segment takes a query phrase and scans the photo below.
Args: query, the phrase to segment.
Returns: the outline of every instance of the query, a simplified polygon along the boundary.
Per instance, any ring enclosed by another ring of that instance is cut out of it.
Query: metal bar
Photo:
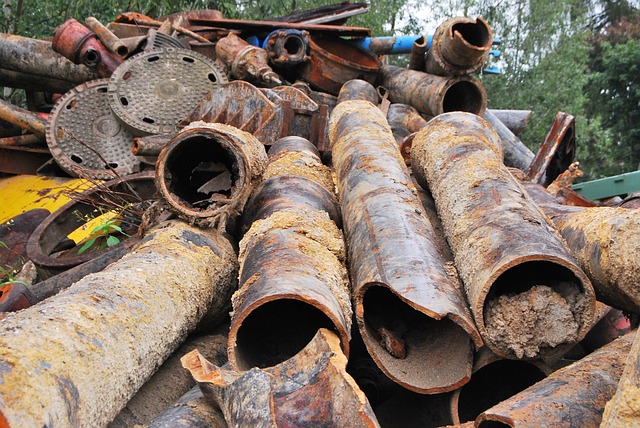
[[[133,138],[132,149],[132,153],[137,156],[158,156],[162,150],[169,142],[174,135],[150,135],[148,136]]]
[[[126,58],[130,54],[128,46],[99,21],[94,17],[87,17],[85,22],[89,29],[95,33],[102,44],[112,53],[116,54],[122,58]]]
[[[342,36],[361,37],[366,37],[371,35],[370,29],[361,27],[338,26],[334,25],[295,23],[291,23],[272,21],[257,21],[245,20],[223,19],[191,19],[192,24],[235,30],[245,33],[257,33],[264,32],[268,33],[277,29],[292,29],[305,30],[310,32],[329,33]]]
[[[534,158],[526,171],[527,180],[546,186],[550,184],[571,165],[575,156],[576,147],[575,134],[575,117],[563,112],[558,112],[555,117],[551,127]]]
[[[40,136],[45,136],[47,121],[33,112],[22,108],[4,100],[0,99],[0,118],[8,122],[18,126]]]
[[[0,146],[25,146],[40,145],[45,142],[43,137],[35,134],[25,134],[20,136],[0,138]]]

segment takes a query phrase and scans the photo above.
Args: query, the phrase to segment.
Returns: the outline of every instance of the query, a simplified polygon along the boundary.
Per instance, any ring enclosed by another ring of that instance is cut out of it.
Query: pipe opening
[[[293,57],[304,56],[305,52],[305,46],[302,40],[297,36],[287,36],[283,46],[288,55]]]
[[[367,346],[379,365],[395,380],[403,384],[425,391],[434,388],[432,392],[444,392],[452,389],[471,373],[470,360],[472,356],[472,347],[469,337],[463,329],[448,318],[437,320],[412,308],[387,287],[381,286],[371,286],[364,292],[363,303],[365,329],[362,333]]]
[[[458,32],[465,41],[471,45],[482,48],[483,47],[489,47],[492,42],[490,31],[486,24],[482,20],[477,20],[473,23],[461,23],[453,25],[452,29],[452,33]]]
[[[458,81],[449,87],[444,96],[443,101],[443,112],[461,111],[479,114],[483,108],[483,96],[481,91],[476,84],[470,81]]]
[[[230,152],[218,141],[214,137],[198,135],[181,141],[167,157],[166,162],[165,184],[170,193],[177,197],[177,201],[182,205],[198,209],[205,209],[214,202],[229,198],[232,194],[239,176],[237,162]]]
[[[302,350],[313,338],[320,328],[326,328],[335,332],[335,326],[327,316],[318,309],[302,301],[291,299],[280,299],[263,304],[252,311],[242,323],[237,332],[235,352],[238,369],[245,371],[255,367],[264,368],[276,365],[292,357]]]
[[[512,360],[499,360],[481,368],[473,374],[470,381],[460,389],[457,406],[457,410],[460,422],[473,421],[478,415],[504,400],[513,396],[546,377],[540,368],[528,362]]]
[[[507,270],[496,279],[484,303],[484,323],[493,345],[517,358],[534,358],[546,350],[565,343],[573,343],[578,340],[578,336],[590,309],[589,301],[582,288],[580,281],[569,268],[547,261],[531,261],[519,264]]]

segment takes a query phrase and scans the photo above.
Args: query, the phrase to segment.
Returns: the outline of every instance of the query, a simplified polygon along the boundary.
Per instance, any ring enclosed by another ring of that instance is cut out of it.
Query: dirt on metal
[[[317,157],[306,152],[294,151],[288,151],[284,152],[280,152],[275,159],[271,159],[263,175],[263,181],[275,176],[290,175],[295,175],[307,178],[316,182],[330,191],[335,192],[335,185],[332,177],[330,168],[323,164]]]

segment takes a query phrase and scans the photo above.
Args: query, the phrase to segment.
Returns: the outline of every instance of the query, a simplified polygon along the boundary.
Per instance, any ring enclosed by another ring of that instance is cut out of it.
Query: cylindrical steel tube
[[[625,360],[630,351],[635,334],[627,334],[573,364],[553,373],[543,380],[484,412],[475,420],[476,427],[483,428],[512,427],[537,427],[544,426],[562,428],[579,427],[583,428],[598,427],[601,421],[605,405],[614,394],[616,387],[622,374]]]
[[[134,137],[132,145],[132,153],[137,156],[158,156],[164,147],[171,141],[172,135],[152,135],[140,137]]]
[[[204,397],[200,388],[197,385],[181,397],[173,406],[157,416],[144,427],[148,428],[229,428],[220,409],[210,400]]]
[[[0,413],[7,426],[103,426],[113,419],[128,400],[195,327],[208,310],[225,308],[236,284],[237,260],[231,243],[223,236],[212,231],[201,231],[178,221],[158,226],[130,253],[98,274],[89,275],[52,299],[6,317],[0,324]]]
[[[427,53],[424,71],[431,74],[440,75],[457,75],[468,74],[480,68],[487,60],[493,40],[493,34],[487,22],[481,16],[474,19],[466,17],[455,17],[447,20],[438,27],[433,36],[431,47]]]
[[[591,326],[595,302],[594,292],[589,280],[573,259],[558,233],[549,224],[543,213],[529,198],[501,161],[502,155],[499,137],[486,121],[475,115],[457,112],[441,115],[431,120],[415,137],[412,148],[412,168],[418,182],[431,190],[450,246],[453,252],[477,326],[487,346],[498,355],[507,358],[530,358],[550,356],[567,350],[584,336]]]
[[[129,47],[98,20],[94,17],[87,17],[85,22],[89,29],[95,33],[102,44],[111,52],[123,58],[127,57],[129,53]]]
[[[272,86],[281,84],[279,77],[271,68],[268,64],[268,54],[264,49],[251,45],[234,33],[231,33],[217,41],[215,49],[217,59],[225,65],[235,79],[252,81],[254,83],[258,82]]]
[[[470,112],[479,115],[483,115],[486,109],[487,101],[486,93],[482,84],[477,78],[467,75],[452,77],[443,77],[393,66],[384,65],[380,73],[381,85],[387,89],[389,94],[389,100],[394,103],[400,103],[409,104],[420,112],[435,116],[445,112],[456,111]]]
[[[53,93],[64,93],[76,86],[76,84],[65,80],[55,79],[39,75],[10,70],[2,68],[0,71],[0,86],[38,91]]]
[[[502,121],[498,119],[492,111],[488,110],[484,112],[484,118],[493,128],[499,136],[503,148],[504,158],[504,164],[509,167],[518,168],[526,172],[529,166],[535,157],[534,153],[512,132],[508,128]]]
[[[44,137],[36,134],[25,134],[20,136],[0,138],[0,146],[24,146],[41,145],[45,142]]]
[[[333,110],[330,121],[330,134],[333,160],[342,208],[345,235],[347,240],[357,323],[367,348],[381,370],[396,382],[416,392],[433,393],[452,390],[468,381],[470,375],[474,342],[478,347],[481,342],[470,315],[453,264],[447,264],[440,251],[440,241],[425,213],[383,113],[374,105],[366,101],[344,101]]]
[[[94,71],[82,65],[76,65],[63,56],[53,50],[51,42],[23,37],[22,36],[0,33],[0,63],[4,69],[57,79],[74,83],[72,86],[97,78]]]
[[[488,109],[491,113],[507,127],[514,135],[519,136],[528,125],[529,119],[533,112],[530,110],[516,110],[494,109]]]
[[[368,101],[374,104],[378,104],[378,94],[374,87],[369,83],[363,80],[358,79],[348,80],[345,84],[343,84],[338,95],[337,103],[348,100],[363,100]]]
[[[30,111],[15,105],[7,101],[0,99],[0,118],[8,122],[18,126],[40,136],[45,136],[46,128],[47,121],[36,114]]]
[[[427,124],[427,120],[425,120],[415,108],[405,104],[395,103],[390,106],[387,114],[387,118],[396,142],[400,149],[401,154],[407,165],[410,165],[410,160],[411,146],[414,134]]]
[[[418,39],[413,42],[411,49],[408,68],[412,70],[423,71],[425,64],[425,58],[427,50],[428,40],[423,34]]]
[[[228,125],[214,123],[194,122],[169,141],[160,154],[156,166],[156,182],[161,195],[168,204],[170,209],[186,220],[204,225],[216,225],[224,228],[228,219],[233,218],[241,212],[253,189],[258,185],[267,162],[267,157],[263,144],[250,134]]]

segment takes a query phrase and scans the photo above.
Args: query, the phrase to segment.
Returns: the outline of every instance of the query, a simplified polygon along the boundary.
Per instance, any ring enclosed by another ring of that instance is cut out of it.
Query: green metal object
[[[585,197],[593,200],[606,198],[618,195],[626,195],[640,190],[640,170],[632,172],[576,184],[574,184],[571,188]]]

